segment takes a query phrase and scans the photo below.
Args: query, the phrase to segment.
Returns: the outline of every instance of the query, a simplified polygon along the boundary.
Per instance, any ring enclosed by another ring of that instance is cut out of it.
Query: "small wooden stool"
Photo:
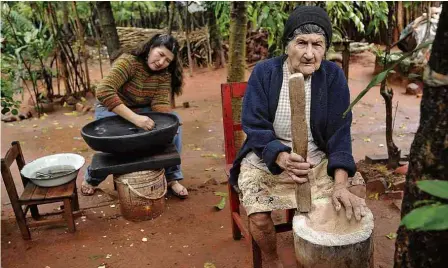
[[[79,210],[78,196],[77,193],[76,180],[60,186],[52,187],[41,187],[37,186],[27,179],[22,176],[22,180],[24,187],[24,191],[19,197],[10,169],[13,162],[16,161],[20,172],[25,165],[25,162],[19,142],[14,141],[11,148],[7,152],[4,158],[1,159],[1,172],[5,186],[13,208],[17,223],[18,223],[23,239],[27,240],[31,239],[29,227],[33,227],[58,224],[66,222],[70,233],[76,231],[73,211]],[[61,211],[44,215],[40,215],[37,206],[43,204],[54,203],[57,202],[63,202],[65,208]],[[41,216],[46,216],[64,213],[63,218],[55,219],[45,219]],[[27,222],[26,217],[28,210],[30,210],[32,217],[37,222]],[[25,208],[23,211],[22,205]]]

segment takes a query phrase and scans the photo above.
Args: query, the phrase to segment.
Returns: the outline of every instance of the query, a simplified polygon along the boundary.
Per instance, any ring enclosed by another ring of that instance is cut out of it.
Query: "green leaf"
[[[448,199],[448,181],[436,180],[425,180],[421,181],[418,181],[417,184],[418,188],[419,188],[423,191],[428,193],[434,196],[446,199]]]
[[[403,218],[400,224],[405,226],[409,229],[414,229],[426,231],[433,230],[444,230],[448,229],[448,205],[432,205],[418,208],[413,210]]]
[[[216,208],[220,210],[223,210],[225,206],[226,202],[226,197],[223,196],[218,204],[215,205]]]
[[[11,113],[14,115],[18,115],[18,110],[17,109],[13,109],[12,111],[11,109]]]

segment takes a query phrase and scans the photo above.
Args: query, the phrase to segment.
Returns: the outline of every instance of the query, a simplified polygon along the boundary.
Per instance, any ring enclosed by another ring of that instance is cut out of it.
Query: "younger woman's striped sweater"
[[[128,54],[122,54],[114,63],[107,76],[103,78],[96,91],[96,96],[99,101],[111,111],[118,105],[123,104],[130,108],[149,105],[153,111],[164,112],[170,112],[171,108],[170,104],[171,74],[166,71],[155,73],[150,70],[147,63],[132,55]]]

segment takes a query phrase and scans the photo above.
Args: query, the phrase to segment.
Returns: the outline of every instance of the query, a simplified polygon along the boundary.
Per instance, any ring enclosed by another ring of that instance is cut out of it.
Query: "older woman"
[[[256,65],[249,79],[243,105],[242,118],[242,125],[247,138],[231,170],[230,183],[239,188],[241,194],[240,199],[248,214],[251,234],[263,252],[270,267],[282,267],[276,251],[276,239],[274,225],[270,214],[272,210],[297,208],[294,191],[294,183],[302,183],[311,178],[313,198],[326,197],[332,198],[336,210],[341,210],[341,202],[345,209],[349,220],[353,213],[358,221],[364,215],[365,201],[347,190],[356,169],[352,155],[350,127],[352,118],[351,112],[343,119],[342,114],[349,105],[349,89],[342,70],[335,64],[324,59],[332,37],[332,28],[328,15],[322,8],[313,6],[302,6],[295,9],[289,17],[285,25],[284,38],[286,49],[285,55],[264,61]],[[306,113],[308,132],[308,156],[305,160],[299,155],[292,153],[291,120],[288,80],[290,75],[299,72],[305,76],[306,106]]]

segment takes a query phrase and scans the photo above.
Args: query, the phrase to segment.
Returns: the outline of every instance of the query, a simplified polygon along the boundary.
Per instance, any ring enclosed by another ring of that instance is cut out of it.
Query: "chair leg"
[[[233,217],[233,213],[235,212],[239,214],[240,214],[240,210],[239,207],[240,203],[238,195],[231,185],[229,183],[228,187],[229,197],[230,207],[230,211],[231,215],[230,216],[231,220],[232,234],[234,240],[240,240],[242,236],[241,231],[235,221]]]
[[[73,214],[72,209],[72,203],[70,198],[66,198],[65,200],[64,198],[64,209],[65,219],[66,219],[69,231],[69,232],[73,233],[76,231]]]
[[[262,255],[260,247],[258,245],[254,239],[252,237],[252,252],[253,264],[253,268],[262,268]]]
[[[40,215],[39,212],[37,205],[30,205],[30,211],[33,219],[38,220],[40,219]]]
[[[80,209],[79,204],[78,193],[76,184],[75,183],[74,195],[73,193],[72,202],[72,211],[78,211]]]
[[[24,240],[29,240],[31,239],[31,235],[28,227],[26,223],[26,218],[20,205],[20,204],[14,202],[12,205],[16,219],[17,223],[19,226],[20,231]]]

